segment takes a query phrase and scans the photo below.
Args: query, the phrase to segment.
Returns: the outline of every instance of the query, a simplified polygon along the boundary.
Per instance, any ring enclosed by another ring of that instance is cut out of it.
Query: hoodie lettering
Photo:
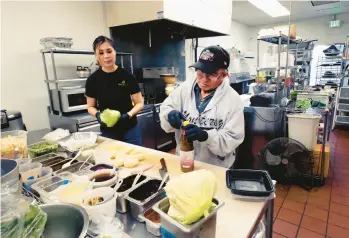
[[[186,120],[193,124],[197,125],[198,124],[203,128],[211,128],[211,129],[215,128],[219,129],[223,128],[223,125],[224,123],[222,119],[212,118],[204,116],[205,117],[192,117],[188,111],[183,111],[182,113],[186,118]]]

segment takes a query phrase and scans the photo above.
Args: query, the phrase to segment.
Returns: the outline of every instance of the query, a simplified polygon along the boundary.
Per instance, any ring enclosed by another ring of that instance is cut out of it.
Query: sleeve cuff
[[[212,129],[205,132],[209,133],[208,134],[208,138],[204,143],[207,145],[211,144],[216,136],[217,136],[218,133],[216,129]]]

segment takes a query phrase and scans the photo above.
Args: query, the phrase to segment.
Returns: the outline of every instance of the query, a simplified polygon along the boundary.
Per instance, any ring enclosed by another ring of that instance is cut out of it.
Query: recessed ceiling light
[[[289,10],[279,3],[279,1],[275,0],[248,0],[248,2],[249,2],[272,17],[277,17],[290,15],[290,14]]]

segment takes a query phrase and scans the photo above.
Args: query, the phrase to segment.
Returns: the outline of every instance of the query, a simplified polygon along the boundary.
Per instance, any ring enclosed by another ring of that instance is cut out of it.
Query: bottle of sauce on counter
[[[190,172],[194,170],[194,147],[192,142],[188,141],[185,130],[181,130],[180,145],[180,159],[181,171],[184,172]],[[190,123],[188,121],[184,121],[183,124],[184,127]]]

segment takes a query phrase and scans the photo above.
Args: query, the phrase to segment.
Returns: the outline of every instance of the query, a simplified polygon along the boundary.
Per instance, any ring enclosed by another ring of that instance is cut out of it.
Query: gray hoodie
[[[196,160],[227,168],[229,168],[233,165],[235,158],[235,150],[242,142],[244,138],[244,127],[243,104],[239,96],[229,85],[229,80],[228,76],[216,90],[213,97],[202,113],[197,110],[195,100],[194,87],[197,81],[186,81],[172,92],[165,100],[160,108],[160,114],[161,126],[165,132],[175,132],[177,147],[177,155],[179,151],[180,130],[173,129],[168,121],[168,115],[172,110],[176,110],[182,113],[192,125],[194,124],[207,131],[208,135],[207,141],[202,142],[194,141],[195,159]]]

